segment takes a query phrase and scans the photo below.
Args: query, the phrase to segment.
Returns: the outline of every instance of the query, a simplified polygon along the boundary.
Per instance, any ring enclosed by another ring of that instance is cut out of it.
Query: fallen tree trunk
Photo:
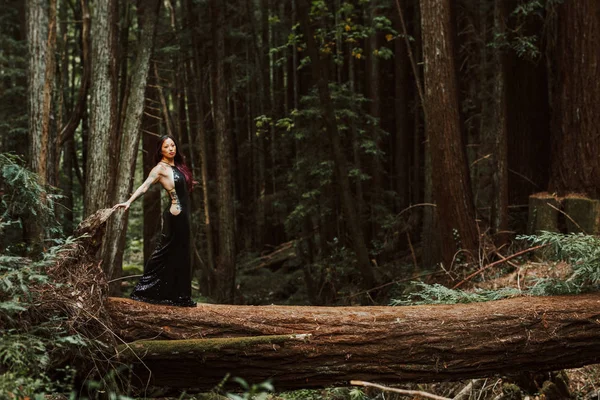
[[[211,389],[228,373],[256,383],[272,377],[277,389],[316,387],[347,383],[351,378],[386,383],[427,382],[481,377],[525,371],[545,371],[576,367],[600,362],[600,294],[582,296],[546,297],[524,297],[492,302],[454,305],[392,307],[321,307],[201,305],[191,309],[152,305],[124,299],[109,298],[106,305],[117,333],[125,342],[136,342],[119,348],[123,360],[135,362],[134,372],[144,384],[201,390]]]

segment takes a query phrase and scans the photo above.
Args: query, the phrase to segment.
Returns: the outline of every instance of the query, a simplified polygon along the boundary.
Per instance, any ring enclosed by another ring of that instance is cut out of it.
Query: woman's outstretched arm
[[[121,207],[127,210],[130,206],[132,202],[147,191],[151,185],[155,183],[159,180],[162,168],[160,165],[156,165],[150,172],[146,180],[142,184],[132,195],[126,202],[117,204],[112,209],[122,208]]]

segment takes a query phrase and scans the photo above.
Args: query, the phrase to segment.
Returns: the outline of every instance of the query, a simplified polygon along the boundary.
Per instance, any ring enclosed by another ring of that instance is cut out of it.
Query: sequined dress
[[[172,169],[176,193],[180,201],[181,211],[178,215],[173,215],[170,211],[170,204],[163,213],[163,226],[160,239],[155,250],[150,257],[144,268],[144,273],[131,294],[132,299],[149,303],[189,307],[193,307],[197,305],[191,298],[191,288],[190,241],[190,226],[189,197],[184,174],[174,165]]]

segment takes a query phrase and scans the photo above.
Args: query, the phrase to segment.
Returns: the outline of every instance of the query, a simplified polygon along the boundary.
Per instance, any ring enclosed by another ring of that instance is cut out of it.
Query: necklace
[[[175,165],[172,165],[165,161],[161,160],[160,162],[168,165],[172,167]]]

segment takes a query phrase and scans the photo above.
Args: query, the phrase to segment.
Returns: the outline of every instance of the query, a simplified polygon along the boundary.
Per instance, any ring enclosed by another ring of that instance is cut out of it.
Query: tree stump
[[[540,231],[544,231],[559,232],[559,217],[560,201],[557,197],[546,192],[542,192],[534,194],[529,197],[529,204],[528,231],[529,234],[536,234]]]
[[[567,232],[579,232],[591,235],[598,235],[600,232],[600,201],[598,200],[572,194],[565,197],[563,201],[565,214],[569,217],[566,220]]]

